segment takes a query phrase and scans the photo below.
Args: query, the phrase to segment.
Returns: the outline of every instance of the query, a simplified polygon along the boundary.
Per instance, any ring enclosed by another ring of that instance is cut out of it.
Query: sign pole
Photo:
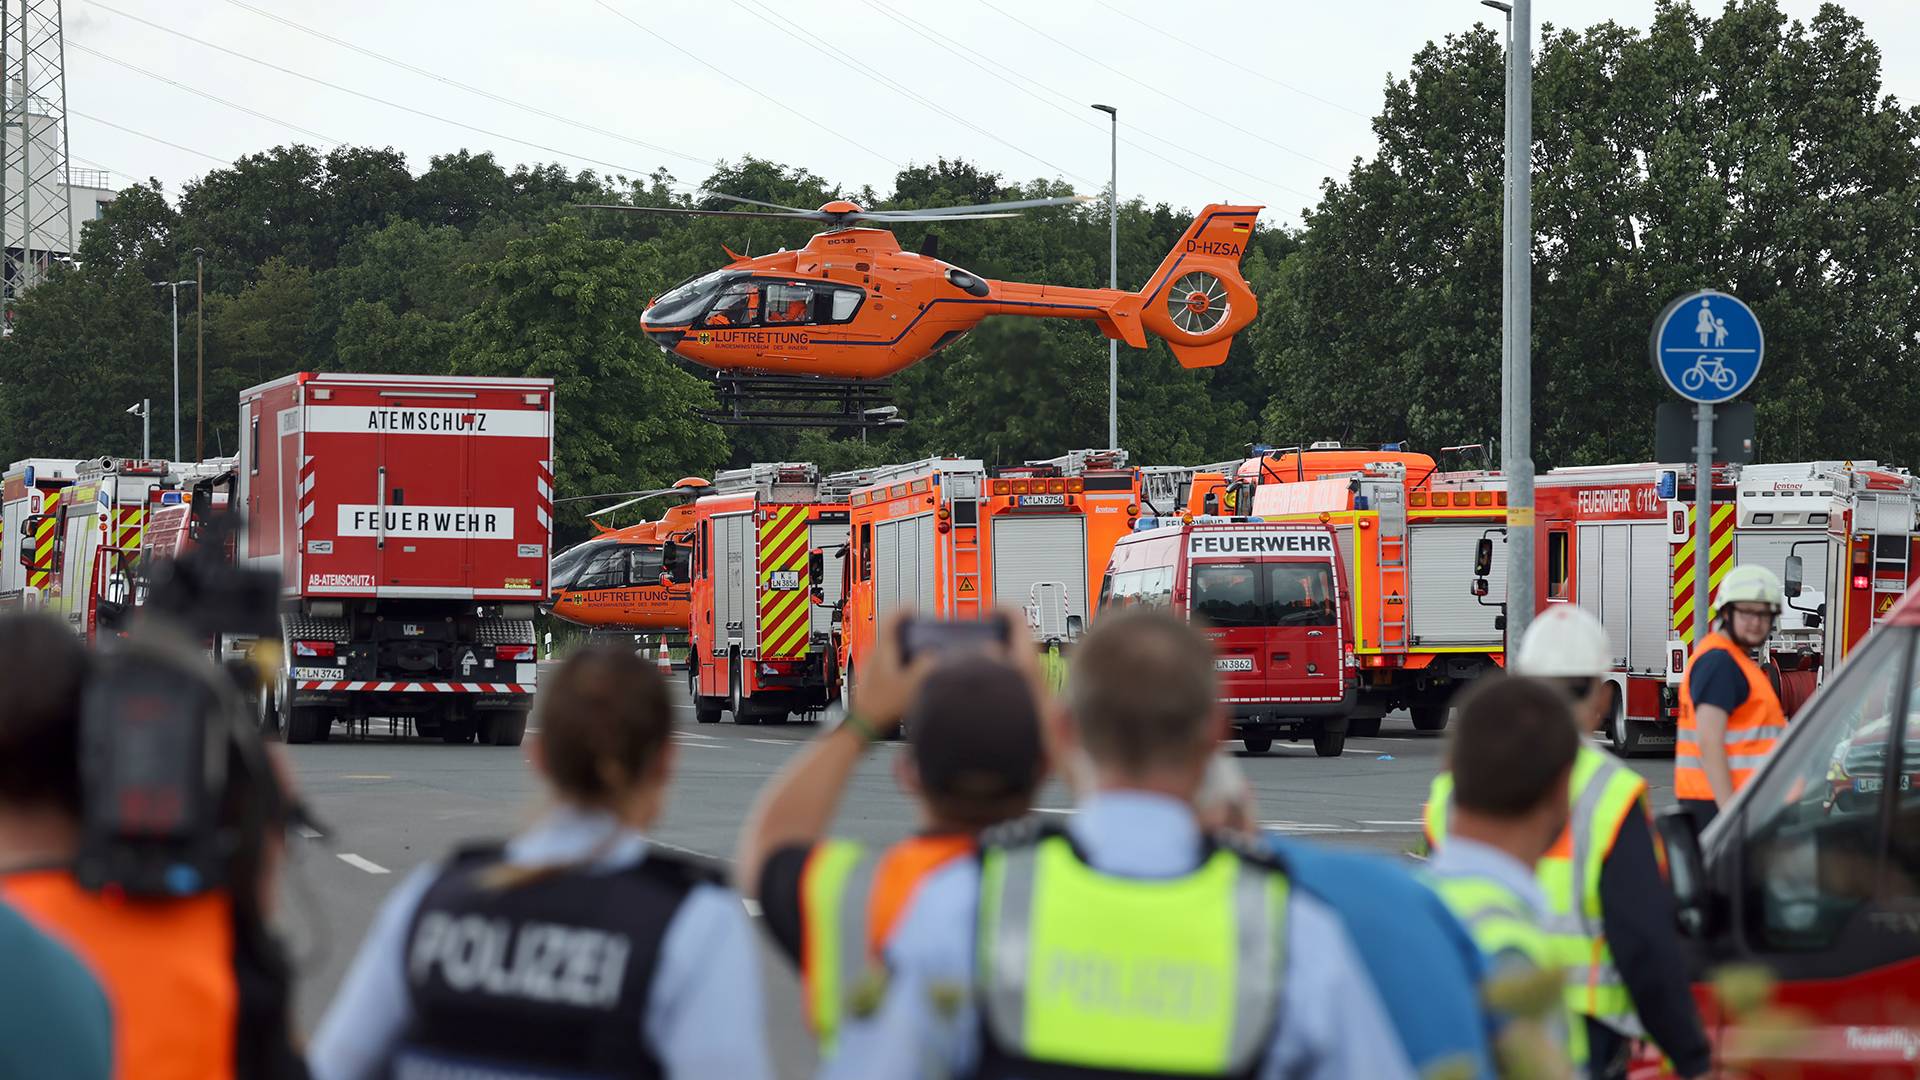
[[[1695,532],[1693,645],[1697,647],[1708,631],[1708,621],[1711,608],[1711,563],[1712,468],[1714,457],[1714,405],[1702,403],[1697,406]]]

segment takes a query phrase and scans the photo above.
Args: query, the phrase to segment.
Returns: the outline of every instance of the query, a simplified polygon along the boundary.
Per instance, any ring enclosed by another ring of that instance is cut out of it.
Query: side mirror
[[[683,557],[681,547],[676,541],[670,539],[663,542],[661,555],[662,561],[662,568],[660,579],[661,585],[671,585],[675,583],[673,568],[678,565]]]
[[[1084,630],[1084,617],[1076,614],[1069,614],[1066,619],[1067,632],[1069,640],[1078,639]]]
[[[42,525],[51,520],[51,515],[31,515],[22,519],[19,529],[23,539],[18,556],[20,565],[29,569],[33,566],[34,554],[34,545],[30,542]]]
[[[812,581],[819,582],[824,578],[824,553],[818,550],[810,551],[808,562],[809,574]]]
[[[1474,564],[1474,573],[1477,578],[1487,578],[1491,573],[1493,554],[1493,546],[1492,539],[1488,537],[1482,537],[1477,543],[1475,551]],[[1485,595],[1483,592],[1475,595]]]
[[[1489,595],[1490,591],[1489,580],[1485,577],[1476,577],[1471,584],[1471,594],[1476,597],[1485,597]]]
[[[1720,930],[1718,905],[1712,891],[1699,839],[1697,820],[1685,810],[1675,809],[1660,815],[1656,825],[1666,849],[1671,885],[1676,901],[1678,923],[1682,933],[1697,940],[1711,937]]]
[[[1788,555],[1785,561],[1783,579],[1783,590],[1786,597],[1797,598],[1803,592],[1803,582],[1804,566],[1802,557],[1795,555]]]
[[[1209,491],[1203,497],[1203,514],[1213,516],[1218,514],[1219,500],[1218,493]]]

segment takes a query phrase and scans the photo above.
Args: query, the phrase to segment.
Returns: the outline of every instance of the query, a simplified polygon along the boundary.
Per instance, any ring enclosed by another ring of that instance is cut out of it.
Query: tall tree
[[[48,279],[20,293],[14,332],[0,347],[0,462],[35,456],[80,458],[107,454],[135,456],[140,452],[140,420],[124,412],[145,398],[152,399],[155,452],[166,453],[171,447],[162,434],[171,430],[168,328],[145,275],[128,268],[109,273],[57,269]],[[191,409],[191,371],[183,388],[183,408]]]
[[[1775,0],[1731,0],[1712,18],[1677,0],[1662,0],[1645,34],[1609,23],[1580,32],[1547,29],[1535,71],[1534,436],[1538,464],[1643,459],[1651,451],[1653,406],[1666,393],[1646,361],[1648,327],[1669,298],[1699,287],[1721,288],[1752,302],[1768,332],[1768,364],[1754,390],[1764,454],[1772,461],[1821,456],[1920,458],[1920,431],[1904,418],[1918,406],[1920,299],[1920,113],[1882,95],[1878,52],[1859,21],[1831,3],[1805,23],[1786,19]],[[1500,284],[1502,49],[1484,27],[1421,50],[1407,78],[1390,83],[1376,128],[1381,150],[1326,190],[1251,335],[1275,390],[1264,415],[1269,429],[1366,438],[1410,437],[1428,447],[1497,430]]]
[[[710,392],[636,332],[644,302],[642,248],[609,240],[589,240],[584,224],[571,216],[555,222],[532,237],[511,243],[502,259],[476,270],[491,292],[467,322],[467,337],[454,358],[458,373],[547,377],[556,380],[557,414],[556,488],[563,496],[666,484],[687,474],[707,471],[724,459],[727,447],[718,429],[692,416],[694,408],[713,405]],[[569,532],[585,531],[579,503],[557,520]]]

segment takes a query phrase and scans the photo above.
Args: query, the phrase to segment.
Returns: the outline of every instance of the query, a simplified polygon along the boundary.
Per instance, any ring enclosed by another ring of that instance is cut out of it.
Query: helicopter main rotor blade
[[[709,191],[702,191],[702,195],[742,204],[787,211],[803,214],[818,214],[817,210],[809,208],[800,208],[729,195],[721,192]]]
[[[673,207],[654,207],[619,204],[569,204],[575,209],[601,209],[631,212],[674,214],[692,216],[718,216],[822,221],[829,219],[815,211],[793,212],[711,210],[704,209]]]
[[[645,501],[646,496],[630,499],[590,512],[586,516],[590,519],[597,518]]]
[[[647,499],[673,493],[677,490],[685,490],[672,487],[667,488],[636,490],[619,492],[597,493],[567,497],[551,500],[557,504],[577,501],[598,500],[613,498],[634,497],[638,499]]]
[[[1022,216],[1017,213],[990,213],[968,214],[957,213],[928,216],[902,216],[862,213],[847,214],[848,221],[871,221],[881,223],[906,223],[922,221],[927,222],[1016,218]]]
[[[876,210],[867,213],[895,220],[910,220],[923,217],[948,218],[980,212],[1021,210],[1045,207],[1077,204],[1094,201],[1094,197],[1085,195],[1008,201],[974,205],[924,208],[905,210]]]

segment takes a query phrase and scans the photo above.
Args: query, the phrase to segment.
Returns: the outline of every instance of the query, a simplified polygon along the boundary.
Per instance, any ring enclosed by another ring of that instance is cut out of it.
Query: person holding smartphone
[[[760,902],[764,925],[783,953],[801,971],[806,1014],[825,1055],[831,1053],[849,1006],[873,980],[869,967],[924,878],[952,861],[972,854],[981,830],[1025,814],[1046,772],[1040,732],[1040,692],[1035,657],[1006,615],[964,622],[921,619],[902,612],[882,626],[875,664],[863,671],[855,710],[774,776],[760,795],[741,832],[736,861],[739,889]],[[895,778],[917,807],[917,832],[888,847],[826,836],[853,773],[870,743],[896,734],[904,724],[909,748],[894,758]]]

